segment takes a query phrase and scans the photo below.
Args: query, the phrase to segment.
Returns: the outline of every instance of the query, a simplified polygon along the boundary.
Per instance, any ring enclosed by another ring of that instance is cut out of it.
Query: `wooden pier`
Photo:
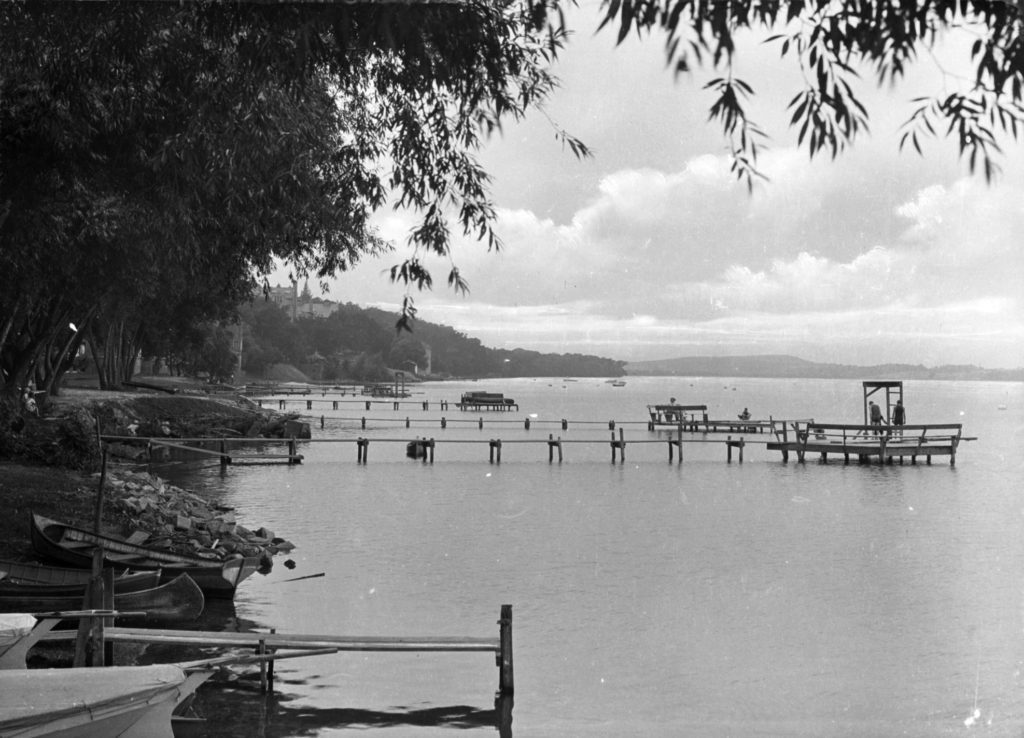
[[[504,397],[502,393],[480,392],[475,391],[462,394],[460,401],[454,405],[460,410],[473,410],[477,411],[484,410],[513,411],[519,411],[519,406],[513,399]]]
[[[772,420],[740,419],[712,419],[708,417],[706,405],[648,405],[649,414],[648,429],[652,431],[658,429],[681,429],[685,432],[698,433],[730,433],[747,434],[770,433],[772,429]]]
[[[902,465],[906,457],[914,465],[921,456],[930,464],[933,456],[948,456],[951,466],[955,465],[957,449],[962,441],[977,440],[962,435],[962,424],[927,424],[896,426],[887,426],[855,424],[830,424],[811,421],[779,422],[772,428],[777,440],[767,443],[767,449],[781,451],[784,461],[788,461],[789,453],[795,453],[798,461],[804,462],[808,454],[820,454],[821,461],[827,462],[829,455],[842,456],[845,464],[853,457],[863,464],[876,457],[883,464],[891,464],[897,457]]]
[[[493,637],[441,636],[349,636],[268,632],[232,632],[106,627],[101,634],[105,642],[198,646],[241,649],[262,656],[260,678],[262,690],[273,690],[273,666],[275,658],[288,658],[290,654],[301,656],[343,651],[372,652],[485,652],[494,654],[498,673],[497,697],[511,697],[514,693],[514,675],[512,629],[512,605],[506,604],[500,608],[498,635]],[[75,639],[76,631],[50,630],[56,622],[46,622],[30,641]],[[15,656],[24,658],[20,651]]]
[[[101,441],[135,445],[145,444],[147,462],[154,462],[154,449],[168,449],[217,459],[223,466],[248,463],[272,463],[299,464],[303,462],[303,455],[298,453],[297,446],[298,441],[294,438],[249,438],[231,437],[177,438],[104,435],[100,435]],[[285,446],[285,453],[265,453],[261,451],[254,452],[246,449],[246,445],[275,446]],[[216,446],[217,450],[207,449],[208,445]]]

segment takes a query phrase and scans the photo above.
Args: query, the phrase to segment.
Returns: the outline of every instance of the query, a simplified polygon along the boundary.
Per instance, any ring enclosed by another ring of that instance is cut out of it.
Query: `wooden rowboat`
[[[108,565],[130,567],[137,570],[162,570],[167,575],[188,574],[207,597],[232,599],[239,583],[259,569],[259,560],[255,557],[239,557],[226,560],[185,555],[129,543],[116,537],[95,533],[56,521],[37,514],[32,514],[30,523],[31,541],[35,552],[40,556],[66,565],[83,568],[91,567],[93,550],[102,548],[105,561]]]
[[[203,611],[205,599],[201,590],[188,574],[180,574],[169,582],[152,588],[126,592],[114,591],[114,609],[126,612],[146,612],[145,618],[118,619],[117,623],[134,621],[149,624],[163,624],[195,620]],[[0,592],[0,612],[52,612],[82,608],[85,587],[80,588],[76,595],[53,595],[41,594],[31,585],[26,585],[21,592],[10,591]]]
[[[91,577],[91,571],[79,568],[66,568],[49,566],[42,564],[0,560],[0,598],[6,592],[22,592],[30,587],[38,594],[52,596],[81,594]],[[160,572],[156,570],[131,572],[115,573],[115,588],[119,593],[157,587],[160,581]]]
[[[59,736],[63,738],[95,738],[99,736],[117,736],[121,738],[173,738],[172,713],[213,671],[200,671],[187,675],[180,667],[173,665],[152,665],[148,666],[128,666],[0,671],[0,736]]]

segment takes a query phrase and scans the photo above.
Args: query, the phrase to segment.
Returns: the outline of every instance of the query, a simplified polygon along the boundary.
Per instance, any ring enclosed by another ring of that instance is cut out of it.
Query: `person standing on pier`
[[[903,436],[902,428],[906,423],[906,412],[902,402],[902,400],[898,400],[893,410],[892,424],[895,428],[894,433]]]
[[[874,431],[876,435],[881,435],[881,427],[883,423],[883,418],[880,406],[872,401],[869,401],[869,410],[870,424],[874,426],[880,426]]]

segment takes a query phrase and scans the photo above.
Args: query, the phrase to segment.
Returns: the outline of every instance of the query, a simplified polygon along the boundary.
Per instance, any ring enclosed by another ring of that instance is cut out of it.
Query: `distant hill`
[[[987,369],[971,365],[947,365],[930,368],[923,365],[891,364],[861,366],[812,362],[788,355],[754,355],[725,357],[699,356],[626,363],[625,370],[629,376],[711,376],[789,378],[884,379],[912,379],[1024,381],[1024,369],[1001,370]]]

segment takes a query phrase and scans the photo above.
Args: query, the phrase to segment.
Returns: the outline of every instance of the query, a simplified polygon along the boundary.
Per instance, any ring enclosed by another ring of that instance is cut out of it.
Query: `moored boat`
[[[102,548],[105,561],[110,565],[130,567],[139,570],[163,570],[166,575],[188,574],[207,597],[232,598],[239,583],[259,569],[259,559],[255,557],[241,557],[225,559],[185,555],[138,545],[111,536],[95,533],[56,521],[37,514],[32,514],[30,524],[32,546],[38,555],[67,565],[85,568],[91,567],[93,551],[97,548]]]
[[[172,712],[213,672],[205,671],[188,674],[176,665],[88,667],[70,669],[40,669],[0,671],[0,736],[59,736],[63,738],[95,738],[99,736],[117,736],[121,738],[172,738]]]
[[[53,596],[78,594],[82,592],[92,575],[90,570],[78,568],[64,568],[35,563],[0,560],[0,597],[4,593],[22,591],[31,586],[35,593]],[[160,570],[140,571],[129,571],[121,569],[115,571],[116,591],[125,592],[156,587],[160,580]]]
[[[115,583],[114,608],[124,612],[145,612],[144,618],[118,618],[117,622],[135,621],[146,624],[163,624],[195,620],[203,611],[205,599],[200,588],[188,574],[180,574],[172,580],[156,587],[128,592],[117,591]],[[46,594],[31,585],[23,585],[20,590],[12,588],[0,591],[0,612],[50,612],[82,608],[84,593],[84,585],[74,594]]]

